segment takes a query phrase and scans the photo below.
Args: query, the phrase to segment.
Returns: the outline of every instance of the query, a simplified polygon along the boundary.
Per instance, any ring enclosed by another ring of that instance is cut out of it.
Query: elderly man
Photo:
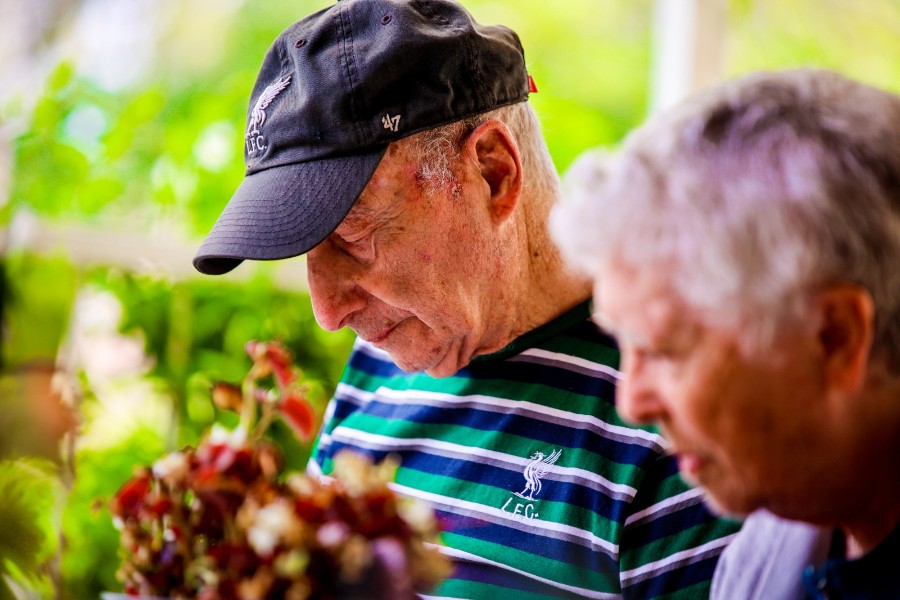
[[[750,517],[718,567],[713,596],[724,598],[900,598],[900,229],[900,97],[822,70],[754,74],[726,85],[654,119],[628,137],[620,154],[582,158],[572,174],[573,199],[553,215],[556,237],[568,256],[594,277],[595,319],[620,342],[623,378],[617,390],[618,410],[630,422],[659,424],[677,454],[681,474],[704,487],[717,510]]]
[[[246,136],[247,176],[195,258],[197,269],[210,274],[231,270],[243,259],[280,259],[306,253],[309,287],[316,320],[328,331],[350,326],[360,337],[330,408],[310,467],[329,474],[336,452],[349,448],[379,459],[390,453],[400,457],[396,488],[432,504],[445,527],[445,550],[455,561],[455,571],[436,593],[440,597],[472,598],[585,596],[595,598],[706,597],[717,557],[737,526],[711,516],[696,491],[684,485],[658,434],[619,422],[612,401],[618,355],[615,346],[589,320],[590,281],[565,270],[547,231],[546,219],[559,193],[558,179],[527,97],[533,91],[518,38],[508,28],[479,26],[461,6],[448,0],[346,0],[288,27],[269,50],[252,96]]]

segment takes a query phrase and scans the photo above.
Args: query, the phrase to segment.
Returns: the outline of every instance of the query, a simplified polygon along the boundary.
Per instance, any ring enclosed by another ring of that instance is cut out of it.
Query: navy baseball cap
[[[343,0],[292,25],[277,38],[266,55],[251,96],[245,135],[245,177],[192,261],[196,269],[209,275],[229,272],[245,259],[276,260],[304,254],[324,240],[343,220],[370,179],[391,141],[527,99],[530,84],[518,35],[504,26],[480,26],[460,4],[451,0]]]

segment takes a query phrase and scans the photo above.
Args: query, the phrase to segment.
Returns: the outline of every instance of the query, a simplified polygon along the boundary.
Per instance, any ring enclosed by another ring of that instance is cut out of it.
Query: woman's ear
[[[495,119],[490,119],[476,128],[467,139],[464,150],[464,154],[473,158],[489,193],[489,209],[495,224],[504,221],[514,210],[520,197],[523,186],[520,151],[510,131],[502,121]]]
[[[818,335],[820,349],[823,354],[826,380],[829,386],[847,393],[856,393],[865,383],[871,347],[874,336],[875,317],[874,302],[869,292],[861,286],[849,284],[831,285],[818,294],[817,303],[821,317]]]

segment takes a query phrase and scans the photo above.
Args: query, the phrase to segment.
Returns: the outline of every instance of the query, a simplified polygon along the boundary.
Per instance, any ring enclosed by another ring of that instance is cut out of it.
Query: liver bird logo
[[[265,110],[283,89],[287,87],[292,77],[288,76],[280,78],[268,86],[259,97],[251,112],[248,124],[246,136],[257,135],[260,129],[267,119]]]
[[[534,496],[540,493],[542,486],[542,479],[548,471],[550,466],[556,463],[561,454],[561,449],[559,450],[554,450],[549,456],[545,456],[543,452],[537,451],[530,457],[531,461],[525,468],[523,475],[526,481],[526,485],[522,492],[516,492],[515,495],[528,500],[534,500]]]

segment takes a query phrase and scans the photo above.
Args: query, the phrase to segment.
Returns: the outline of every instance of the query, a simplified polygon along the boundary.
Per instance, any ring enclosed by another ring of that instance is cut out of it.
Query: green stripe
[[[721,522],[714,525],[708,524],[680,531],[645,544],[636,548],[629,548],[629,552],[623,552],[621,566],[623,570],[631,570],[659,560],[664,557],[686,550],[692,549],[716,537],[724,537],[734,532],[734,526],[725,522]]]
[[[440,597],[458,598],[472,600],[508,600],[514,596],[515,600],[546,600],[550,598],[558,599],[558,597],[518,590],[511,590],[505,587],[463,580],[449,579],[440,585],[432,595]]]
[[[530,573],[539,572],[543,578],[560,583],[590,590],[611,593],[620,593],[619,572],[607,573],[595,572],[560,561],[511,548],[504,545],[445,532],[441,539],[447,546],[479,556],[491,557],[492,561],[503,563],[521,571]]]
[[[708,600],[711,590],[711,581],[703,581],[667,594],[656,596],[657,600]]]
[[[551,446],[524,436],[490,430],[484,430],[444,423],[421,423],[396,419],[389,419],[356,413],[341,424],[348,428],[399,439],[424,438],[504,453],[522,459],[528,459],[537,449],[547,453]],[[564,451],[556,465],[578,468],[588,473],[594,473],[621,484],[638,485],[646,475],[639,465],[615,462],[586,448],[556,445]],[[676,474],[663,482],[663,495],[657,494],[662,499],[689,489]]]

